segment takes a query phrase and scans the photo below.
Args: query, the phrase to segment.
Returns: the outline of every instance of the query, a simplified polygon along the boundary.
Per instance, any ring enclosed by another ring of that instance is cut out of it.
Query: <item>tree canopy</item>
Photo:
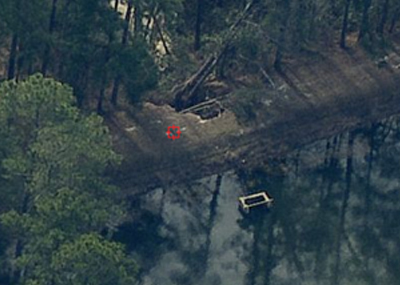
[[[251,13],[241,24],[240,30],[217,65],[216,74],[220,79],[237,76],[240,71],[247,73],[279,67],[282,57],[306,50],[322,49],[332,44],[347,48],[356,42],[375,53],[388,42],[388,36],[395,31],[400,17],[400,3],[392,0],[345,0],[341,1],[315,0],[296,1],[278,0],[246,1],[240,0],[170,0],[166,1],[114,0],[69,1],[65,0],[25,1],[0,0],[0,33],[3,62],[8,63],[3,72],[3,78],[23,78],[36,72],[50,75],[72,86],[79,106],[95,108],[101,113],[108,101],[116,106],[120,99],[119,93],[125,94],[128,102],[136,104],[146,92],[159,86],[161,92],[187,77],[201,64],[202,59],[220,48],[236,20],[250,2],[254,4]]]
[[[124,215],[124,205],[116,200],[117,189],[108,182],[104,175],[106,168],[119,162],[119,157],[112,151],[110,137],[99,116],[82,114],[77,107],[70,87],[37,74],[21,82],[9,81],[2,83],[0,87],[0,119],[1,163],[2,182],[0,191],[8,203],[0,206],[3,211],[0,217],[1,225],[7,231],[9,254],[4,256],[12,284],[109,284],[108,280],[133,280],[136,271],[134,262],[126,257],[122,247],[99,236],[100,232],[111,231]],[[107,278],[96,272],[99,268],[97,263],[99,259],[104,260],[102,273],[110,274]],[[72,252],[78,247],[83,249],[78,253]],[[91,260],[95,261],[82,264],[83,260]],[[87,277],[94,282],[86,283]],[[93,276],[84,272],[93,272]],[[114,284],[126,284],[118,281]]]
[[[390,0],[304,0],[300,1],[278,0],[44,0],[0,0],[0,237],[0,277],[13,284],[133,284],[138,268],[132,258],[127,256],[122,245],[111,241],[110,236],[125,214],[125,206],[118,198],[118,189],[112,185],[105,174],[108,169],[118,164],[121,158],[112,150],[110,135],[100,116],[119,108],[139,104],[156,93],[157,99],[180,110],[208,98],[207,94],[200,98],[190,98],[207,77],[233,85],[242,77],[261,77],[270,81],[269,71],[282,71],[285,60],[312,54],[331,48],[341,49],[362,48],[374,56],[382,57],[386,48],[390,48],[392,35],[399,29],[400,1]],[[251,101],[248,95],[244,100]]]

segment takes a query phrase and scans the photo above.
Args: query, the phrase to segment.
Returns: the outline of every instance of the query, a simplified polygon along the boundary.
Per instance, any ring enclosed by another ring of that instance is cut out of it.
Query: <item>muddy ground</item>
[[[284,155],[296,149],[315,141],[331,137],[339,133],[389,117],[400,112],[400,35],[385,60],[380,62],[359,48],[352,48],[347,50],[333,49],[310,56],[290,60],[283,64],[282,72],[269,72],[275,87],[267,86],[256,98],[254,103],[255,117],[245,122],[235,114],[234,110],[237,106],[237,97],[224,96],[219,100],[226,110],[217,117],[206,120],[195,114],[190,113],[182,114],[167,105],[159,106],[146,102],[141,110],[129,110],[119,111],[110,116],[106,120],[112,132],[116,150],[124,155],[124,160],[118,174],[118,182],[126,193],[142,191],[159,186],[184,182],[219,173],[238,167],[259,165],[266,162],[269,158]],[[177,125],[182,130],[181,138],[174,140],[168,139],[166,133],[168,126]]]

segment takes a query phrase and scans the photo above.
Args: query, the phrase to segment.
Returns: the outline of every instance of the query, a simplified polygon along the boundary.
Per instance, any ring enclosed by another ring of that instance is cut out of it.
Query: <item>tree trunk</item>
[[[279,72],[281,71],[281,65],[283,56],[283,52],[282,50],[285,45],[286,39],[286,33],[290,11],[289,8],[290,2],[286,1],[283,3],[287,3],[287,7],[284,7],[283,18],[282,26],[279,33],[278,40],[276,47],[277,47],[276,50],[274,64],[273,64],[275,69]]]
[[[122,45],[124,46],[127,44],[129,31],[129,26],[131,18],[132,11],[133,5],[132,6],[132,1],[128,1],[128,5],[127,10],[125,16],[125,25],[122,37]],[[112,105],[116,106],[118,97],[120,83],[122,78],[121,74],[117,75],[114,81],[111,98],[111,101]]]
[[[99,95],[97,105],[97,112],[99,115],[103,115],[104,113],[103,107],[103,103],[105,95],[105,90],[107,86],[107,71],[105,68],[102,72]],[[104,65],[106,65],[109,60],[110,56],[110,52],[108,48],[105,56]]]
[[[22,73],[23,66],[25,61],[25,55],[24,57],[23,52],[24,48],[23,45],[19,44],[18,49],[19,56],[18,56],[17,60],[16,69],[15,80],[18,81]]]
[[[217,60],[214,55],[208,59],[196,73],[184,83],[183,87],[179,88],[175,93],[174,98],[175,96],[174,104],[176,111],[180,111],[188,107],[187,103],[202,83],[211,72],[217,62]]]
[[[398,15],[394,15],[391,21],[390,27],[389,30],[389,34],[392,34],[396,25],[396,23],[398,19]]]
[[[392,32],[393,34],[394,29],[396,25],[396,22],[399,20],[400,16],[400,6],[399,6],[394,13],[392,18],[389,30],[390,35]]]
[[[346,47],[346,40],[348,24],[349,10],[351,2],[351,0],[346,0],[344,12],[342,26],[340,42],[340,47],[343,49],[347,48]]]
[[[217,67],[216,68],[216,78],[220,80],[222,80],[226,79],[225,70],[226,64],[228,60],[227,59],[227,54],[224,54],[221,59]]]
[[[119,75],[115,78],[112,91],[111,100],[112,105],[115,106],[117,105],[117,101],[119,90],[120,83],[121,79],[121,76]]]
[[[99,95],[97,105],[97,113],[101,115],[102,113],[103,115],[103,105],[105,94],[105,90],[107,86],[108,82],[107,78],[108,73],[108,69],[106,68],[105,67],[102,71],[101,78]],[[109,61],[111,57],[111,53],[110,48],[111,45],[114,40],[114,36],[112,32],[111,32],[108,37],[108,45],[106,48],[104,59],[103,66],[106,66]]]
[[[150,29],[151,31],[150,25],[152,21],[152,17],[148,16],[147,19],[147,23],[146,23],[143,35],[143,38],[149,42],[151,41],[147,40],[150,33]]]
[[[86,93],[88,85],[88,78],[90,73],[89,68],[91,67],[86,64],[81,68],[80,76],[78,74],[75,78],[73,86],[76,92],[75,91],[77,102],[77,106],[80,108],[84,106],[85,101],[86,97]]]
[[[9,81],[15,77],[15,66],[17,54],[18,39],[18,35],[16,33],[12,36],[12,40],[11,42],[9,59],[8,64],[8,70],[7,77]]]
[[[97,106],[97,114],[102,115],[103,113],[103,103],[105,91],[105,87],[103,82],[100,84],[102,84],[99,94]]]
[[[21,271],[15,268],[15,265],[12,265],[10,273],[11,284],[18,284],[21,276]],[[13,259],[15,260],[21,256],[23,251],[23,243],[21,239],[17,238],[15,246],[14,254]],[[29,194],[25,193],[22,200],[21,211],[22,215],[27,213],[28,212],[30,196]]]
[[[329,161],[329,155],[331,147],[331,143],[329,138],[326,142],[325,152],[324,157],[324,169],[326,169],[328,165]],[[324,182],[326,177],[324,174],[323,178],[323,182]]]
[[[133,17],[134,23],[134,35],[136,38],[139,34],[141,29],[142,23],[142,13],[139,7],[139,4],[137,4],[134,8],[134,13]]]
[[[197,9],[196,16],[195,29],[194,46],[194,50],[197,51],[200,49],[201,45],[201,30],[202,18],[203,0],[197,0]]]
[[[282,70],[281,67],[281,66],[283,55],[280,47],[278,46],[276,50],[274,65],[275,70],[279,71],[278,72]]]
[[[103,70],[101,85],[98,98],[97,107],[97,113],[100,115],[104,114],[103,104],[105,96],[105,91],[107,84],[106,85],[107,77],[107,71]],[[105,65],[109,60],[110,58],[110,51],[108,47],[107,49],[104,62]],[[116,13],[118,11],[119,1],[120,0],[115,0],[113,9]],[[113,33],[110,33],[109,36],[108,46],[110,46],[112,43],[114,39]]]
[[[128,5],[127,10],[125,16],[125,26],[123,32],[122,40],[122,44],[125,45],[127,43],[129,32],[129,27],[131,19],[132,12],[133,6],[132,1],[128,1]]]
[[[57,4],[58,0],[53,0],[52,3],[52,8],[49,23],[49,30],[48,28],[50,39],[55,27],[56,18]],[[49,52],[50,54],[50,46],[47,42],[43,57],[43,59],[41,71],[43,75],[46,75],[47,70],[49,62],[50,57]]]
[[[310,40],[310,39],[315,40],[315,36],[317,35],[316,29],[317,25],[316,24],[316,20],[318,15],[317,14],[317,7],[316,3],[312,3],[310,24],[308,28],[308,30],[307,39]]]
[[[358,41],[361,41],[368,32],[369,34],[369,12],[371,5],[371,0],[364,0],[363,4],[363,10],[361,23],[358,37]]]
[[[384,33],[384,29],[387,21],[389,6],[389,0],[385,0],[382,10],[382,15],[379,24],[377,28],[377,32],[379,35],[383,35]]]
[[[171,54],[170,53],[168,46],[164,37],[156,15],[153,15],[153,18],[155,26],[159,35],[164,48],[167,55]]]

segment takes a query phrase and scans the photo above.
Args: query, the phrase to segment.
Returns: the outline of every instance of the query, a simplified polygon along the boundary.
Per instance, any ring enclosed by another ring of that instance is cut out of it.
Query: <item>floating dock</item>
[[[249,213],[251,208],[259,206],[264,206],[269,207],[272,205],[273,199],[265,190],[261,192],[250,195],[241,197],[239,197],[240,207],[245,213]]]

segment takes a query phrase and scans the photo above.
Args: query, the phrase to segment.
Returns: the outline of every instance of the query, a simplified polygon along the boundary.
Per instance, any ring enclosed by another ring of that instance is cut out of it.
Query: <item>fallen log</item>
[[[180,113],[185,114],[185,113],[197,111],[202,109],[203,108],[208,106],[217,102],[217,100],[216,99],[212,99],[207,101],[206,101],[196,105],[190,107],[179,112]]]

